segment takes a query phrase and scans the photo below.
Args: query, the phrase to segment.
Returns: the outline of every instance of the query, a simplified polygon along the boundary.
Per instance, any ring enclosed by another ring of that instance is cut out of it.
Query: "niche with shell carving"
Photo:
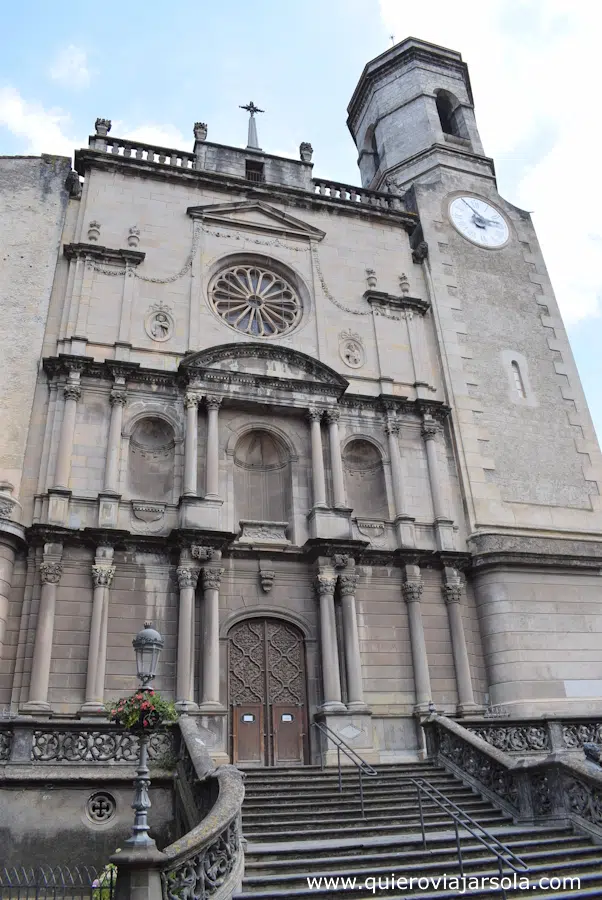
[[[343,452],[343,463],[345,478],[347,499],[355,517],[377,518],[386,520],[389,518],[386,485],[381,454],[378,448],[368,440],[362,439],[354,439],[347,443]]]
[[[165,502],[171,502],[173,498],[175,455],[175,438],[172,426],[163,419],[151,416],[142,419],[136,423],[130,437],[128,461],[128,483],[130,494],[138,499]]]
[[[236,446],[234,454],[234,487],[236,516],[238,520],[247,520],[281,522],[288,522],[290,518],[291,500],[291,482],[290,461],[287,449],[272,434],[262,430],[254,430],[241,437]]]

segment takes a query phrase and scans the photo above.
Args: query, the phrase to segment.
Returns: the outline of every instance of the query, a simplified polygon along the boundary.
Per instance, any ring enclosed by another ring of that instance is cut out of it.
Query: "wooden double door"
[[[229,631],[229,689],[233,762],[240,765],[303,765],[306,757],[307,737],[307,698],[304,645],[303,635],[297,627],[286,621],[273,618],[252,618],[238,623]]]

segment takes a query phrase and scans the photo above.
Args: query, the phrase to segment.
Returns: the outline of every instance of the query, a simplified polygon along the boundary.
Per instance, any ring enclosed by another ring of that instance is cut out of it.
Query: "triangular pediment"
[[[180,367],[187,370],[194,370],[200,374],[209,371],[219,371],[243,375],[256,375],[266,378],[317,384],[338,388],[342,393],[348,385],[348,380],[323,363],[312,358],[301,352],[288,348],[253,342],[223,345],[194,353],[182,360]]]
[[[320,241],[324,238],[325,233],[303,221],[284,212],[270,204],[260,201],[251,200],[245,201],[208,205],[188,208],[187,213],[193,218],[202,220],[208,226],[219,226],[235,230],[243,230],[283,237],[290,239],[294,238],[307,241],[311,239]]]

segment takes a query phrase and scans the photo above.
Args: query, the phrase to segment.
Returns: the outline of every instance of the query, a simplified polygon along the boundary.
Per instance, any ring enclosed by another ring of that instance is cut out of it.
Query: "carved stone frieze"
[[[511,753],[544,752],[552,750],[548,731],[544,726],[534,725],[492,725],[485,727],[467,727],[468,731],[500,750]]]
[[[470,776],[479,784],[492,791],[518,812],[519,796],[519,790],[517,778],[500,764],[467,742],[437,726],[439,749],[440,754],[450,760],[463,772]]]
[[[239,538],[239,543],[248,543],[286,545],[290,543],[286,535],[286,530],[288,527],[288,522],[267,522],[247,520],[240,520],[241,534]]]
[[[139,759],[139,738],[124,731],[64,730],[50,728],[34,730],[31,754],[32,761],[60,764],[99,762],[137,763]],[[152,761],[174,750],[174,739],[171,731],[150,735],[148,755]]]

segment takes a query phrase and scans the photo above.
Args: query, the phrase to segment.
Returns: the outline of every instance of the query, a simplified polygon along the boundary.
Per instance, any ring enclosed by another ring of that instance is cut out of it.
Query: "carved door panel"
[[[303,635],[294,625],[277,619],[248,619],[234,626],[229,633],[229,686],[232,728],[233,760],[239,764],[296,765],[303,764],[305,757],[306,686]]]

